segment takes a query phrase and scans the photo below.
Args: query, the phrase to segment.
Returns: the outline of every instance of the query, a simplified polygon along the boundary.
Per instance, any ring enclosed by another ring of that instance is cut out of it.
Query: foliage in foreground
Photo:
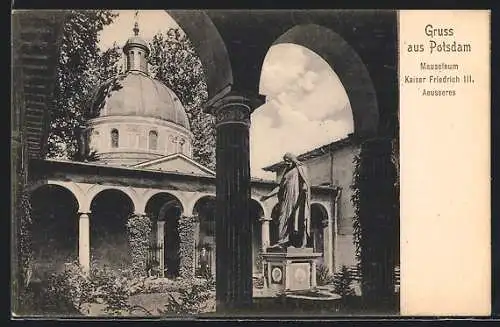
[[[354,290],[352,286],[353,278],[347,266],[342,266],[341,270],[334,275],[333,284],[335,293],[343,297],[354,296],[355,294]]]
[[[214,297],[215,287],[215,283],[213,279],[209,279],[201,284],[195,284],[197,283],[190,284],[188,288],[181,290],[177,296],[171,293],[167,293],[169,300],[163,309],[159,309],[160,315],[193,315],[206,312],[215,311],[215,302],[211,303],[209,300]]]
[[[318,265],[316,274],[318,286],[332,286],[335,293],[343,297],[356,295],[352,286],[354,279],[352,275],[347,266],[342,266],[340,270],[333,275],[326,266],[322,265]]]
[[[85,273],[76,261],[67,265],[63,271],[54,273],[45,280],[33,284],[32,291],[34,300],[31,304],[30,314],[81,315],[88,315],[91,304],[99,304],[103,306],[104,314],[116,316],[131,315],[139,313],[143,315],[153,315],[148,309],[138,305],[132,305],[129,300],[131,296],[140,294],[163,293],[169,300],[164,309],[159,310],[159,315],[176,315],[195,314],[214,310],[213,303],[215,284],[213,279],[208,280],[200,279],[178,279],[174,280],[146,277],[133,277],[132,271],[122,270],[121,271],[94,265],[89,275]]]

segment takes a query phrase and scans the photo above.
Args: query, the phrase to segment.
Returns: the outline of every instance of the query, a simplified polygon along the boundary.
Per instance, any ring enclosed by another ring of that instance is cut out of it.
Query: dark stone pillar
[[[359,222],[361,226],[361,269],[363,280],[363,296],[368,302],[381,304],[385,301],[392,299],[394,292],[394,270],[397,259],[399,244],[399,198],[397,186],[397,174],[392,155],[392,140],[388,138],[379,138],[364,141],[361,147],[358,189],[359,194],[358,209]]]
[[[216,290],[217,312],[224,312],[247,308],[252,302],[252,250],[251,223],[249,215],[250,189],[249,129],[250,125],[250,115],[253,109],[263,102],[231,93],[214,103],[212,111],[216,118],[216,272]]]

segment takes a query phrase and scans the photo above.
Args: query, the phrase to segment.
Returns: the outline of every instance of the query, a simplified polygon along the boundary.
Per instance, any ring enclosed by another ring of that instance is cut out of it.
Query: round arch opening
[[[32,192],[30,196],[32,222],[31,227],[33,258],[33,277],[44,279],[49,274],[63,269],[65,263],[69,263],[78,259],[78,202],[74,194],[63,186],[47,184],[39,187]]]
[[[262,227],[260,219],[264,217],[264,210],[260,203],[253,199],[250,199],[250,221],[252,240],[252,257],[253,269],[254,273],[260,273],[262,269],[262,266],[260,258],[260,253],[262,250]]]
[[[308,246],[313,248],[314,252],[318,253],[322,253],[322,257],[318,258],[320,264],[324,264],[325,248],[326,250],[325,240],[328,236],[324,234],[328,231],[327,230],[328,214],[326,208],[322,204],[316,203],[311,203],[311,233],[310,237],[308,241]]]
[[[216,251],[216,223],[215,218],[216,200],[215,196],[208,195],[202,197],[196,201],[193,210],[193,214],[198,217],[199,225],[196,246],[197,259],[196,266],[196,275],[200,276],[215,275],[216,263],[215,253]]]
[[[127,221],[134,211],[134,205],[132,200],[127,194],[120,190],[114,189],[105,189],[96,194],[92,200],[90,206],[91,212],[90,235],[91,254],[92,264],[110,267],[114,269],[125,269],[130,267],[131,260],[130,253],[130,247],[127,235]]]
[[[179,221],[183,215],[184,209],[181,201],[175,196],[166,192],[162,192],[154,195],[147,201],[145,209],[146,215],[151,219],[152,227],[150,254],[149,260],[151,269],[156,270],[160,277],[174,278],[179,276],[180,260],[180,246],[181,242],[179,234]]]

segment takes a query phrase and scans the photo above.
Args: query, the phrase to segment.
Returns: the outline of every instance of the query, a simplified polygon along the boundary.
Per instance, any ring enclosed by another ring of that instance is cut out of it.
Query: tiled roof
[[[341,148],[354,142],[354,138],[351,133],[348,137],[333,142],[314,149],[310,151],[303,153],[296,157],[301,161],[305,161],[313,159],[335,150]],[[275,172],[283,166],[285,162],[281,161],[280,162],[261,168],[265,171]]]

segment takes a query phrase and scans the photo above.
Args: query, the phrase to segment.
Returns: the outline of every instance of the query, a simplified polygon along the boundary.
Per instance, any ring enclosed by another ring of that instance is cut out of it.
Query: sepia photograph
[[[398,40],[398,11],[389,10],[136,10],[12,10],[12,15],[11,234],[11,316],[17,318],[98,318],[256,317],[400,316],[400,196]]]

